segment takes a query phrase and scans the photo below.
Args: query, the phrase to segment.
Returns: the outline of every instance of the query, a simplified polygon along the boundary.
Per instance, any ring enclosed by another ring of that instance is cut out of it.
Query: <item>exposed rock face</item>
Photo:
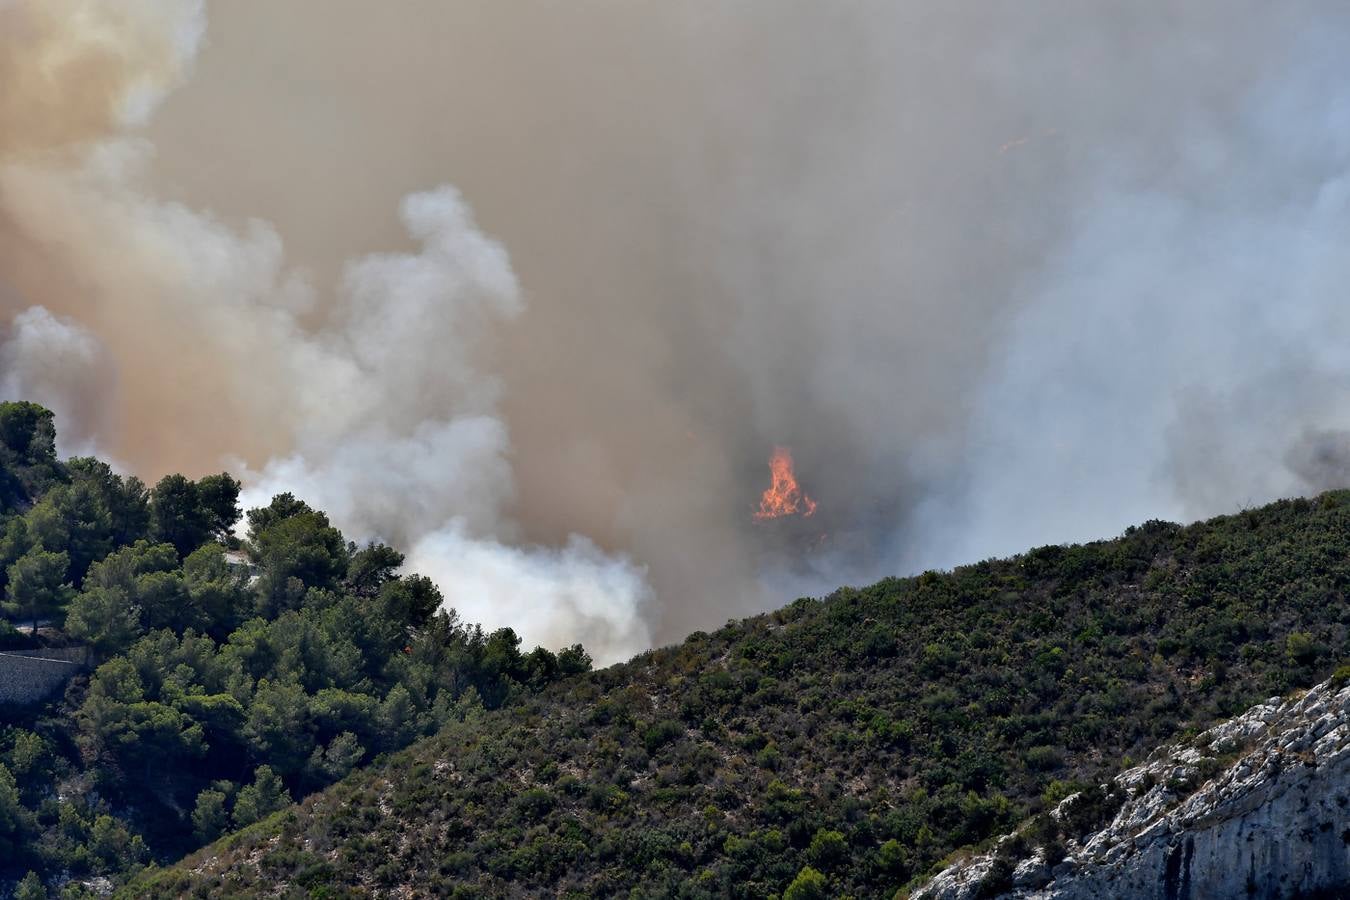
[[[1350,895],[1350,687],[1327,682],[1292,700],[1273,698],[1201,735],[1187,746],[1167,747],[1148,762],[1123,773],[1114,781],[1129,797],[1106,827],[1066,843],[1067,856],[1050,870],[1040,848],[1019,860],[1010,858],[1009,849],[1026,841],[1007,836],[996,852],[946,869],[914,896],[932,900],[967,900],[981,895],[1070,900],[1081,898],[1162,898],[1174,900],[1238,897],[1285,898]],[[1055,812],[1061,819],[1070,797]]]

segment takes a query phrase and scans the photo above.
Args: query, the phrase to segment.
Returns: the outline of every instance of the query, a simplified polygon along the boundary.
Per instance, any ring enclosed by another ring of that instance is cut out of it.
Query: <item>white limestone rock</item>
[[[1130,797],[1104,828],[1067,844],[1067,856],[1047,876],[1044,856],[1038,848],[1029,859],[1015,862],[1005,897],[1045,900],[1085,900],[1089,898],[1156,898],[1180,900],[1227,897],[1289,898],[1320,892],[1329,896],[1342,889],[1350,896],[1350,687],[1327,682],[1294,699],[1271,698],[1236,718],[1212,728],[1187,745],[1166,748],[1113,780]],[[1008,865],[991,854],[961,862],[943,871],[913,896],[926,900],[974,900],[988,874]],[[1192,792],[1172,788],[1204,777],[1209,778]],[[1070,797],[1053,814],[1062,816]]]

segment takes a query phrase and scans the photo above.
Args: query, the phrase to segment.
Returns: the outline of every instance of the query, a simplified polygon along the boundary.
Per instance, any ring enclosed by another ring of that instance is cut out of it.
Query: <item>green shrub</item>
[[[685,730],[683,724],[676,720],[666,719],[651,724],[643,733],[643,744],[648,754],[653,754],[661,748],[677,740],[683,735]]]
[[[827,870],[845,859],[848,854],[848,844],[843,833],[834,830],[820,829],[814,835],[807,851],[807,857],[815,865]]]
[[[828,896],[826,888],[827,883],[824,875],[809,866],[802,868],[794,879],[783,893],[783,900],[824,900]]]

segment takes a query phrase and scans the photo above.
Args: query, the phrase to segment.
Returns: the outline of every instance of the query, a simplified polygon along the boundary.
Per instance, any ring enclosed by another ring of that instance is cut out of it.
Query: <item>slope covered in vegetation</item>
[[[942,859],[1008,830],[1074,789],[1120,770],[1163,739],[1232,715],[1261,698],[1317,682],[1340,660],[1350,619],[1350,492],[1276,504],[1186,527],[1152,521],[1112,541],[1035,550],[1022,556],[838,592],[824,601],[805,600],[607,669],[573,678],[489,712],[461,707],[440,733],[135,885],[136,894],[206,896],[228,891],[264,891],[281,896],[336,896],[409,890],[411,895],[733,897],[887,896],[928,876]],[[1071,820],[1085,828],[1109,814],[1114,799],[1088,792]]]
[[[57,460],[51,413],[33,404],[0,403],[0,584],[7,614],[20,622],[47,622],[35,638],[0,619],[0,648],[76,642],[92,647],[97,668],[52,701],[30,706],[0,705],[0,897],[21,880],[24,897],[59,888],[65,896],[118,884],[152,860],[168,861],[331,783],[378,754],[398,749],[470,709],[493,708],[561,677],[590,669],[582,648],[521,654],[517,637],[506,628],[488,635],[439,610],[442,598],[427,578],[397,574],[404,558],[390,547],[349,545],[323,514],[286,494],[247,514],[248,541],[233,539],[239,484],[223,473],[195,481],[170,475],[150,489],[93,459]]]

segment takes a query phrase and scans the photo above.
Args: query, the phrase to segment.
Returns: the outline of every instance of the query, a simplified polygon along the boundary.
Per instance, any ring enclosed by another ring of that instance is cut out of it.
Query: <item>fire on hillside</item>
[[[779,446],[775,448],[769,460],[772,479],[770,487],[763,492],[758,509],[753,515],[756,522],[796,515],[807,517],[814,515],[818,504],[800,488],[795,476],[793,459],[789,448]]]

